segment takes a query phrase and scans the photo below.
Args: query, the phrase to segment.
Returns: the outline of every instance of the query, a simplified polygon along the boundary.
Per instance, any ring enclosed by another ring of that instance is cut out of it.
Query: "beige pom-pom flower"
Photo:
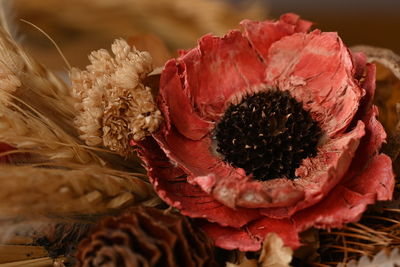
[[[129,46],[125,40],[119,39],[114,42],[111,48],[114,56],[104,49],[92,52],[89,58],[91,65],[87,66],[86,70],[72,69],[70,74],[72,82],[72,94],[78,101],[76,108],[79,113],[76,118],[75,122],[81,134],[81,138],[90,146],[104,146],[126,157],[131,151],[128,140],[140,140],[150,133],[156,130],[162,119],[161,114],[154,101],[150,88],[145,86],[142,81],[152,70],[152,58],[148,52],[139,51],[134,47]]]

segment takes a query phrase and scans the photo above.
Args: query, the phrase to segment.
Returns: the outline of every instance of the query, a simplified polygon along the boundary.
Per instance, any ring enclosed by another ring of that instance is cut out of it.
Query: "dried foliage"
[[[6,143],[17,149],[9,153],[28,153],[35,154],[34,161],[38,162],[61,166],[65,163],[87,164],[89,162],[105,165],[109,162],[115,163],[115,156],[110,153],[100,155],[93,150],[87,149],[78,138],[78,134],[73,124],[75,102],[70,94],[70,90],[66,84],[54,74],[43,67],[27,54],[11,37],[6,31],[0,28],[0,71],[5,75],[0,75],[2,82],[0,108],[0,142]]]
[[[149,53],[139,51],[134,47],[129,46],[127,42],[121,39],[115,41],[112,47],[113,57],[104,49],[92,52],[89,58],[91,64],[83,71],[76,69],[71,69],[71,78],[73,85],[73,95],[78,99],[76,124],[81,133],[81,137],[89,146],[99,146],[103,145],[124,156],[129,156],[133,151],[129,143],[131,139],[138,141],[157,129],[162,119],[161,114],[156,105],[150,87],[144,86],[143,81],[152,70],[152,60]]]
[[[392,248],[400,246],[400,234],[399,230],[400,222],[400,210],[394,209],[384,209],[384,212],[379,215],[373,212],[367,213],[359,223],[349,225],[339,230],[333,230],[329,232],[322,232],[320,236],[321,240],[320,256],[323,264],[321,266],[335,265],[342,262],[345,263],[351,260],[356,260],[363,256],[367,256],[371,257],[375,255],[384,248]]]
[[[144,175],[140,174],[143,170],[138,161],[133,158],[129,161],[103,148],[91,148],[82,143],[73,122],[75,116],[74,107],[76,103],[67,85],[53,73],[36,62],[11,36],[8,30],[0,28],[0,183],[0,250],[1,260],[11,266],[11,261],[22,261],[14,264],[38,266],[51,263],[52,259],[46,258],[49,254],[43,247],[32,245],[32,235],[44,237],[49,229],[48,223],[55,224],[72,216],[95,216],[117,211],[135,203],[148,200],[148,206],[158,202]],[[16,231],[22,233],[18,236],[19,244],[9,243],[15,240]],[[53,242],[63,242],[65,236],[61,235]],[[45,257],[36,261],[31,263],[32,257]],[[6,21],[2,15],[1,22]]]
[[[14,166],[0,166],[0,234],[1,238],[0,253],[8,252],[16,260],[14,252],[21,248],[25,255],[19,254],[21,262],[8,264],[7,266],[50,266],[53,260],[48,257],[69,254],[73,249],[68,247],[81,238],[81,230],[90,228],[92,222],[105,213],[111,213],[138,202],[150,199],[145,205],[153,205],[157,200],[135,160],[129,162],[102,147],[107,146],[125,156],[131,153],[127,140],[142,138],[146,133],[143,129],[151,131],[155,129],[159,119],[150,91],[141,81],[151,71],[148,54],[127,47],[123,41],[117,41],[113,48],[116,59],[103,49],[91,55],[92,65],[85,71],[71,70],[75,87],[74,98],[64,82],[29,56],[11,37],[6,30],[0,28],[0,143],[9,144],[13,149],[0,154],[0,161],[6,156]],[[48,32],[56,32],[58,27],[78,32],[87,39],[92,38],[96,43],[101,38],[110,40],[120,36],[133,36],[131,41],[149,31],[159,34],[161,39],[150,38],[151,42],[166,42],[169,48],[186,47],[192,46],[197,38],[206,32],[223,33],[242,18],[259,18],[265,15],[258,2],[244,11],[233,9],[222,1],[202,0],[149,1],[145,0],[125,1],[90,0],[86,1],[73,0],[67,5],[49,0],[37,2],[17,0],[16,6],[20,13],[28,12],[40,12],[43,16],[62,23],[49,23],[56,26]],[[359,223],[349,225],[340,230],[320,231],[321,246],[318,251],[320,259],[313,266],[395,266],[400,264],[398,248],[400,244],[400,198],[396,196],[395,201],[377,206],[366,213]],[[393,158],[396,170],[400,173],[400,128],[399,124],[400,80],[399,57],[389,50],[360,46],[353,50],[366,52],[370,61],[378,62],[377,86],[375,102],[380,108],[380,119],[390,136],[387,152]],[[288,266],[293,252],[284,246],[277,235],[270,235],[266,240],[258,260],[243,257],[239,265],[230,263],[226,266],[268,266],[281,267]],[[60,229],[60,217],[48,218],[38,216],[47,215],[74,218],[80,223],[82,214],[95,216],[75,230],[76,221],[63,222]],[[140,118],[141,126],[122,118],[127,114],[134,117],[149,112],[152,119]],[[71,54],[76,52],[76,43],[82,46],[82,39],[70,44],[67,38],[61,41]],[[168,50],[161,43],[154,50],[161,50],[163,57],[155,65],[161,65],[168,57]],[[132,108],[131,103],[136,99],[147,99],[143,110]],[[79,133],[74,126],[75,105],[84,113],[78,119]],[[143,62],[143,69],[136,69],[138,64],[130,64],[129,56]],[[33,259],[25,253],[32,250],[39,259]],[[58,12],[61,4],[69,12]],[[86,141],[87,146],[80,141],[79,135]],[[91,18],[88,10],[97,15]],[[58,260],[57,265],[63,266],[62,260]],[[75,13],[74,17],[68,17],[68,13]],[[121,137],[121,131],[129,134]],[[46,251],[36,245],[47,247]],[[41,55],[46,58],[47,50]],[[92,49],[93,45],[89,44],[87,49]]]

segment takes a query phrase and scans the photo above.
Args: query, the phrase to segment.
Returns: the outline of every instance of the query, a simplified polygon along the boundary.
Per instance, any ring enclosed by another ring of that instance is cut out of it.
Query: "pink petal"
[[[375,88],[376,66],[373,64],[367,64],[366,69],[366,76],[362,83],[361,87],[365,90],[365,94],[361,100],[360,105],[360,106],[354,119],[355,120],[368,120],[368,118],[364,118],[370,116],[369,111],[370,110],[373,103]]]
[[[291,180],[284,178],[270,180],[261,182],[249,179],[247,180],[243,179],[239,180],[232,176],[228,176],[224,177],[220,176],[212,190],[213,197],[226,205],[232,205],[232,207],[237,207],[252,208],[252,209],[264,207],[279,207],[291,205],[304,198],[304,194],[303,190],[300,190],[294,186]]]
[[[149,137],[145,141],[136,143],[138,153],[147,166],[149,178],[159,196],[170,205],[181,210],[181,213],[187,216],[200,218],[204,218],[212,222],[216,222],[222,225],[234,227],[240,227],[260,216],[258,210],[239,209],[233,210],[217,201],[198,187],[187,183],[186,174],[179,166],[173,164],[165,155],[153,138]]]
[[[355,177],[349,182],[336,186],[334,190],[325,198],[319,203],[305,210],[296,213],[293,218],[299,231],[302,231],[312,226],[316,227],[325,228],[341,227],[346,223],[357,221],[365,210],[368,204],[372,204],[379,200],[387,200],[391,199],[394,188],[394,177],[391,160],[388,156],[382,154],[374,157],[368,166],[359,176]]]
[[[233,176],[234,169],[217,157],[211,150],[211,139],[207,136],[199,141],[187,139],[178,132],[176,128],[172,127],[170,131],[166,133],[158,133],[154,136],[157,141],[164,152],[167,154],[168,158],[172,160],[181,166],[189,176],[194,177],[201,176],[205,176],[211,173],[215,173],[217,175],[227,175],[232,174]],[[239,176],[243,176],[245,171],[238,169],[236,174]]]
[[[184,88],[188,91],[187,95],[196,111],[203,119],[215,121],[220,117],[230,101],[234,101],[236,97],[240,97],[248,91],[251,92],[254,86],[260,84],[263,80],[265,66],[260,60],[256,53],[251,49],[247,40],[243,37],[239,31],[235,30],[230,32],[225,36],[221,38],[207,35],[200,39],[198,48],[194,48],[178,59],[182,67],[182,73],[185,79],[184,84]]]
[[[340,136],[335,139],[328,140],[326,144],[321,148],[316,157],[303,160],[302,165],[296,170],[296,174],[300,178],[293,181],[296,186],[303,189],[305,193],[304,199],[291,206],[277,209],[263,209],[262,214],[269,217],[276,218],[285,218],[289,217],[298,211],[314,204],[324,198],[343,178],[349,168],[355,153],[359,146],[360,140],[365,135],[364,124],[360,120],[356,127],[351,131]]]
[[[299,247],[300,245],[298,234],[294,225],[289,219],[285,219],[279,220],[267,218],[263,218],[253,222],[242,228],[222,227],[218,225],[209,223],[204,223],[201,227],[206,233],[210,237],[214,240],[215,245],[222,248],[231,250],[234,249],[238,249],[242,251],[256,251],[260,249],[265,236],[269,233],[276,233],[282,238],[286,246],[290,246],[294,249]]]
[[[357,221],[365,210],[367,205],[375,202],[373,192],[369,195],[362,195],[347,188],[339,184],[332,193],[316,205],[295,214],[292,218],[296,223],[299,232],[303,231],[311,227],[322,228],[326,229],[333,228],[339,228],[347,223]]]
[[[292,181],[288,179],[277,179],[264,182],[254,181],[250,181],[251,177],[246,176],[244,170],[240,168],[234,168],[217,157],[211,150],[212,144],[210,138],[206,137],[201,140],[197,141],[186,139],[177,132],[174,127],[166,134],[157,134],[155,137],[163,151],[188,174],[188,182],[199,186],[205,192],[211,195],[218,201],[231,208],[235,208],[239,205],[247,208],[284,206],[294,203],[303,197],[304,193],[295,188]]]
[[[271,45],[275,42],[281,39],[282,37],[290,35],[296,32],[307,32],[313,23],[305,20],[301,20],[297,14],[287,13],[289,14],[282,15],[279,21],[275,22],[270,21],[258,22],[247,20],[242,21],[241,24],[244,29],[244,36],[248,39],[252,46],[263,59],[267,62],[268,55],[268,51]]]
[[[358,52],[356,53],[352,53],[352,56],[355,69],[354,75],[355,79],[360,80],[364,74],[367,62],[367,59],[364,53]]]
[[[160,82],[160,91],[158,100],[160,109],[163,111],[164,116],[167,120],[166,125],[169,130],[171,122],[179,131],[182,134],[187,138],[195,140],[199,140],[209,133],[213,126],[213,124],[203,119],[194,111],[189,98],[190,93],[185,89],[182,88],[181,79],[182,74],[178,72],[177,62],[173,59],[166,63]]]
[[[310,199],[315,197],[319,198],[327,194],[343,177],[347,171],[353,159],[355,153],[360,144],[360,140],[365,134],[365,126],[363,122],[359,121],[355,128],[349,132],[330,140],[324,145],[320,149],[316,157],[304,159],[301,165],[296,171],[296,175],[300,178],[295,180],[296,184],[306,188],[306,201],[315,202]]]
[[[384,201],[392,199],[392,195],[394,190],[395,181],[395,177],[392,168],[392,163],[390,157],[384,154],[381,154],[374,157],[369,164],[365,171],[358,177],[347,182],[346,186],[352,190],[361,194],[366,195],[369,193],[376,193],[376,200]]]
[[[282,90],[289,90],[294,97],[299,101],[303,102],[305,109],[310,110],[311,114],[315,120],[319,121],[323,129],[329,137],[333,136],[344,131],[350,123],[357,111],[360,99],[362,95],[362,91],[353,78],[355,70],[351,55],[336,33],[322,33],[318,31],[314,31],[308,34],[299,33],[288,36],[272,44],[269,50],[267,66],[266,81],[268,84],[275,85]]]
[[[382,144],[386,139],[386,133],[381,123],[377,120],[378,110],[376,106],[372,106],[369,111],[363,114],[363,120],[366,126],[366,134],[361,140],[359,148],[357,150],[354,158],[346,176],[350,178],[357,175],[367,166],[369,161],[377,154]]]

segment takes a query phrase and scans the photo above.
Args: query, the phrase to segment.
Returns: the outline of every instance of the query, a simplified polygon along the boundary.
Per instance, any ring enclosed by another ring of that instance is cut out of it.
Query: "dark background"
[[[53,69],[65,69],[65,65],[54,47],[45,36],[36,29],[20,21],[24,19],[38,26],[56,41],[67,58],[73,66],[83,67],[88,64],[87,56],[91,51],[101,48],[108,48],[115,38],[133,39],[132,43],[140,49],[150,51],[159,62],[158,66],[162,65],[165,60],[176,55],[177,49],[186,49],[195,46],[198,38],[207,33],[222,35],[230,29],[238,27],[238,23],[244,18],[256,20],[274,19],[287,12],[297,13],[303,18],[314,22],[316,27],[324,31],[337,31],[347,45],[365,44],[389,48],[400,55],[400,0],[242,0],[70,0],[66,1],[56,0],[12,0],[12,13],[23,44],[40,62]]]
[[[345,42],[349,45],[362,44],[366,44],[385,47],[400,53],[400,0],[333,0],[303,0],[299,1],[293,0],[270,0],[265,1],[269,8],[270,15],[277,18],[281,13],[292,12],[299,14],[303,17],[316,23],[316,26],[324,31],[337,31]]]

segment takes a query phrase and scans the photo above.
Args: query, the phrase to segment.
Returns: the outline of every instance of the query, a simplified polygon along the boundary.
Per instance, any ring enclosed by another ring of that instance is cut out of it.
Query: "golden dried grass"
[[[70,215],[105,213],[111,212],[128,206],[136,202],[140,202],[152,196],[152,190],[149,184],[139,179],[143,175],[118,171],[103,167],[94,165],[90,166],[74,166],[70,165],[70,170],[60,169],[51,169],[37,168],[30,166],[5,166],[1,167],[0,178],[0,183],[2,190],[0,192],[0,213],[3,219],[9,217],[18,217],[22,215],[26,217],[41,215],[52,216],[57,215],[72,216]]]
[[[0,165],[0,220],[11,216],[28,217],[34,214],[47,215],[55,214],[59,215],[105,213],[111,210],[120,209],[135,202],[154,198],[152,190],[145,177],[139,173],[143,171],[137,159],[132,158],[128,161],[103,148],[92,148],[83,144],[73,123],[75,116],[74,108],[75,102],[66,83],[36,61],[14,40],[6,29],[0,29],[0,143],[6,143],[15,149],[1,153],[0,157],[7,157],[12,166]]]
[[[400,246],[400,209],[384,208],[380,208],[380,212],[370,212],[364,215],[362,219],[359,223],[350,224],[339,230],[325,231],[321,232],[320,237],[321,248],[319,250],[322,262],[313,264],[316,266],[330,266],[348,262],[352,260],[357,260],[362,256],[366,256],[373,257],[383,249],[388,249],[395,248]]]

